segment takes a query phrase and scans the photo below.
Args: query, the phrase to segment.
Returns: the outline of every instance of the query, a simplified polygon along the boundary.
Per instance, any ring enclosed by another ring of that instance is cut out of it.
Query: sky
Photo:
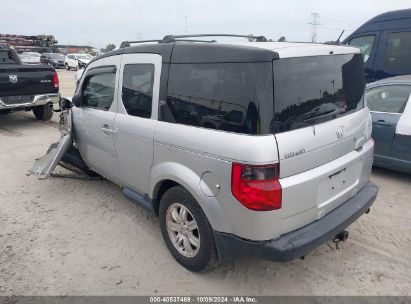
[[[101,48],[112,42],[117,46],[124,40],[159,39],[168,34],[221,33],[263,35],[274,40],[284,36],[290,41],[310,41],[312,34],[312,13],[320,14],[317,41],[322,42],[336,39],[345,30],[344,38],[366,21],[381,13],[392,10],[411,8],[411,0],[346,0],[342,1],[324,0],[175,0],[70,0],[0,0],[1,5],[0,32],[4,34],[17,34],[28,35],[53,34],[60,44],[71,44],[90,45]]]

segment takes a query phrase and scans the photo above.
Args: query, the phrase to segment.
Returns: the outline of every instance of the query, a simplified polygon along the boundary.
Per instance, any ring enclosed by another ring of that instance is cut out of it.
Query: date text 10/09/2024
[[[255,297],[241,296],[233,296],[229,297],[223,296],[195,296],[197,297],[184,296],[180,297],[176,296],[156,296],[149,299],[150,303],[258,303],[258,301]]]

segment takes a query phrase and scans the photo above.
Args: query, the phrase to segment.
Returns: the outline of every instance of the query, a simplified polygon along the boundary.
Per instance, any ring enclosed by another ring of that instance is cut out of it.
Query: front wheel
[[[190,271],[199,272],[211,270],[217,265],[218,259],[211,227],[204,213],[196,201],[189,192],[180,186],[176,186],[168,190],[161,199],[159,214],[160,224],[163,237],[168,248],[173,256],[179,263]]]
[[[69,65],[66,63],[65,66],[66,70],[69,71],[70,69]]]
[[[39,106],[35,107],[32,109],[33,113],[37,120],[42,120],[44,121],[49,120],[52,118],[53,114],[53,106],[51,105],[42,105],[44,106]]]

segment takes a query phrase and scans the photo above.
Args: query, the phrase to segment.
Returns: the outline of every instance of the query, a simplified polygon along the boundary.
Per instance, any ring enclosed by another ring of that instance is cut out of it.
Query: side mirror
[[[62,110],[66,110],[72,108],[73,104],[72,103],[69,99],[65,98],[61,98],[60,101],[60,107]]]
[[[74,106],[79,107],[81,107],[81,95],[74,95],[72,98],[72,104],[74,104]]]
[[[60,106],[61,111],[62,110],[66,110],[72,108],[72,103],[69,99],[65,98],[61,98],[59,102]]]

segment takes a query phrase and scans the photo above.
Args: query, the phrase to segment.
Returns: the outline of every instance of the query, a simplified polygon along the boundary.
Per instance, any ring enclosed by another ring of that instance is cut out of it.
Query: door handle
[[[379,125],[387,126],[391,126],[394,125],[390,122],[388,122],[384,120],[377,120],[375,123]]]
[[[104,124],[101,129],[103,132],[104,133],[108,135],[113,134],[117,133],[116,132],[115,130],[111,129],[110,129],[108,124]]]

